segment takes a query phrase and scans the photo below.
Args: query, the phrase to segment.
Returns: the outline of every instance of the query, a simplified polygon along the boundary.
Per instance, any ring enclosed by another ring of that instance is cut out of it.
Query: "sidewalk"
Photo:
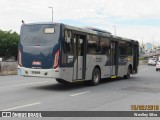
[[[139,60],[139,65],[147,65],[148,61],[149,60]]]

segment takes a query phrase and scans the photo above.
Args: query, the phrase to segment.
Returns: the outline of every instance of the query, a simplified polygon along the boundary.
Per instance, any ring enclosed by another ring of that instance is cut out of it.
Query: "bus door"
[[[74,71],[73,78],[74,80],[78,80],[85,79],[85,75],[86,61],[86,55],[84,51],[86,50],[86,46],[85,48],[86,44],[85,45],[86,41],[86,37],[85,35],[73,34],[74,46]]]
[[[111,77],[113,75],[118,75],[118,42],[114,41],[111,41],[111,60],[110,69],[110,73]]]
[[[133,73],[137,73],[138,71],[138,67],[137,69],[139,62],[138,64],[139,60],[138,61],[139,57],[139,48],[138,44],[134,43],[133,46]]]

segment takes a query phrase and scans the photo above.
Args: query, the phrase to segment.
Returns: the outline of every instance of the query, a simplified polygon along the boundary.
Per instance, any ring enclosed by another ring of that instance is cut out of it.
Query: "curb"
[[[17,71],[2,71],[1,73],[0,71],[0,76],[15,75],[19,74],[18,73]]]

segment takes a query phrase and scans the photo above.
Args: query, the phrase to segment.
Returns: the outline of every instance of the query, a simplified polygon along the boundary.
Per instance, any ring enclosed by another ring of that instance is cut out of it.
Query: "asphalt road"
[[[131,110],[131,105],[160,105],[160,72],[156,72],[155,66],[140,65],[139,68],[139,73],[136,75],[132,75],[130,79],[106,79],[101,81],[100,85],[96,86],[88,86],[82,83],[71,84],[65,85],[67,84],[61,84],[57,83],[54,79],[48,78],[25,77],[17,76],[0,76],[0,111],[31,111],[29,110],[36,111],[124,111]]]

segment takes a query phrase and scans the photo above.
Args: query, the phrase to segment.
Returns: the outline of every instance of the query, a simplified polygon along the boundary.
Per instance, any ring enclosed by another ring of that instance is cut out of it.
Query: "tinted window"
[[[126,42],[122,41],[119,41],[119,55],[126,55]]]
[[[110,43],[109,38],[100,38],[100,49],[99,53],[102,54],[109,54],[110,50]]]
[[[127,49],[126,47],[127,51],[127,55],[132,55],[132,44],[128,43],[127,44]]]
[[[63,47],[64,51],[62,52],[63,54],[62,63],[68,65],[66,64],[73,63],[74,58],[73,54],[74,48],[74,44],[75,44],[73,39],[72,38],[72,31],[68,30],[65,30],[64,33],[64,40],[63,44],[64,42]]]
[[[68,30],[65,30],[65,34],[64,47],[66,55],[67,54],[71,54],[69,53],[73,54],[73,43],[74,45],[72,38],[72,32]]]
[[[99,45],[99,38],[96,36],[92,35],[88,35],[88,44],[87,48],[88,50],[88,54],[96,55],[98,53]]]

